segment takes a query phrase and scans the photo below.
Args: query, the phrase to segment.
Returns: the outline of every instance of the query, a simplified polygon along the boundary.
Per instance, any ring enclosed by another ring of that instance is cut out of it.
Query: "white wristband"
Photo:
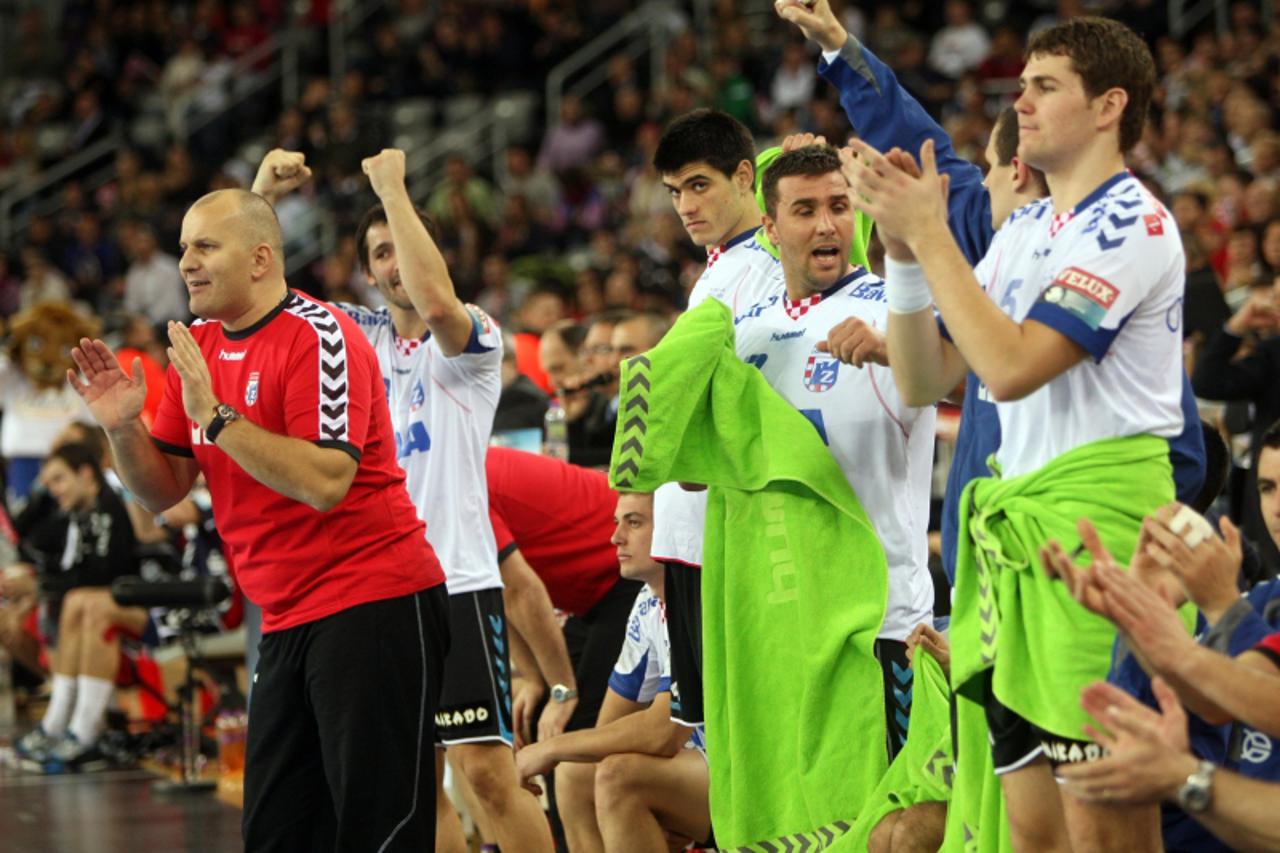
[[[890,311],[901,314],[915,313],[931,306],[933,302],[927,281],[920,265],[914,262],[901,262],[885,256],[885,290]]]

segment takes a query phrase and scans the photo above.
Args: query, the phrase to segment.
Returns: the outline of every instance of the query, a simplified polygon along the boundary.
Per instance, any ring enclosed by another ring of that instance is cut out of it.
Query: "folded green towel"
[[[994,666],[993,689],[1000,702],[1036,725],[1059,736],[1078,739],[1088,718],[1078,702],[1083,687],[1107,676],[1116,632],[1111,623],[1078,605],[1063,584],[1045,575],[1037,551],[1051,537],[1072,549],[1079,540],[1076,525],[1080,517],[1092,520],[1102,541],[1120,564],[1127,565],[1137,542],[1143,517],[1174,498],[1174,489],[1166,439],[1143,435],[1092,442],[1064,454],[1038,470],[1013,479],[979,478],[970,482],[962,496],[954,614],[951,629],[953,649],[952,673],[955,690],[981,702],[979,673]]]
[[[713,299],[684,315],[656,348],[623,364],[618,422],[610,475],[615,489],[648,492],[671,480],[709,485],[702,576],[705,709],[712,821],[719,844],[727,848],[811,833],[837,834],[848,829],[887,767],[883,674],[872,650],[886,607],[887,567],[882,548],[850,485],[809,421],[769,387],[758,371],[735,358],[732,318],[727,308]]]

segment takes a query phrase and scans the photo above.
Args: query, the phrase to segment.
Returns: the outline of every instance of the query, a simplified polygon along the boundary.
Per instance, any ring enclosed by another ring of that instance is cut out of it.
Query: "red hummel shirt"
[[[208,483],[214,519],[241,590],[263,610],[263,632],[282,630],[319,619],[360,604],[406,595],[443,583],[445,578],[407,493],[402,469],[398,466],[385,390],[375,354],[364,336],[344,312],[291,291],[283,302],[252,327],[231,333],[215,322],[198,322],[190,329],[210,369],[214,395],[264,430],[347,451],[359,464],[349,491],[336,507],[323,513],[260,484],[216,445],[209,443],[183,410],[180,377],[172,366],[168,369],[167,386],[152,429],[152,440],[166,453],[195,458]]]
[[[610,540],[615,528],[613,517],[617,499],[604,473],[539,455],[507,448],[489,447],[486,460],[490,516],[500,558],[516,546],[544,583],[555,607],[578,616],[590,610],[620,579],[616,550]]]

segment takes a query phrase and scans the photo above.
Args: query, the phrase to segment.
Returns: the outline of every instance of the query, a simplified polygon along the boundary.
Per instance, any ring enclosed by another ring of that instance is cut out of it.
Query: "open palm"
[[[146,386],[140,359],[135,359],[132,368],[132,377],[122,370],[114,353],[103,341],[82,338],[79,346],[72,349],[71,355],[84,378],[83,382],[73,369],[68,371],[68,381],[84,400],[95,419],[105,429],[112,430],[139,416],[143,409],[146,397]]]

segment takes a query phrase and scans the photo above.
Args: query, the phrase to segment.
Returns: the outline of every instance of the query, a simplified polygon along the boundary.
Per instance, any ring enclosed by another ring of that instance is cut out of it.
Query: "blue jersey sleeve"
[[[927,139],[934,139],[939,170],[950,176],[949,223],[958,245],[971,264],[976,264],[986,252],[994,233],[989,195],[982,185],[982,175],[978,167],[957,155],[946,133],[910,93],[903,88],[890,68],[851,35],[833,61],[820,60],[817,72],[837,88],[840,102],[851,124],[864,141],[882,152],[897,146],[918,157],[920,148]]]

